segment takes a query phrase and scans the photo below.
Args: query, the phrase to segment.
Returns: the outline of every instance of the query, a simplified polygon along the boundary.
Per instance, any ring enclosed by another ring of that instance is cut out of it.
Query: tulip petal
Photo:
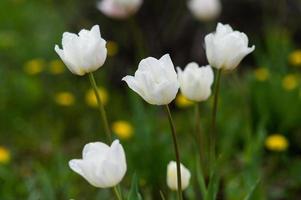
[[[174,65],[169,54],[166,54],[164,55],[158,60],[163,63],[161,64],[163,65],[165,70],[167,71],[167,75],[171,77],[168,78],[173,79],[177,77],[177,75],[175,71]]]
[[[84,161],[80,159],[74,159],[70,161],[69,162],[69,167],[74,171],[82,176],[84,176],[84,172],[83,172],[81,167],[80,164],[81,163]]]
[[[64,63],[67,67],[72,73],[80,75],[84,75],[84,72],[80,70],[76,67],[77,66],[73,64],[68,57],[66,59],[65,51],[61,49],[60,49],[58,45],[55,45],[55,50],[56,52],[60,57]]]
[[[125,155],[124,150],[122,146],[119,142],[119,140],[115,140],[112,144],[109,150],[108,154],[111,155],[112,158],[115,158],[112,160],[115,160],[118,164],[118,162],[125,163]]]
[[[135,77],[127,75],[127,77],[126,75],[123,79],[122,77],[122,81],[125,81],[130,88],[141,96],[144,96],[144,92],[143,91],[136,80]]]
[[[95,143],[90,143],[85,145],[82,153],[83,159],[93,159],[98,158],[96,159],[101,160],[105,159],[105,156],[109,150],[109,146],[103,143],[99,142],[93,142]]]

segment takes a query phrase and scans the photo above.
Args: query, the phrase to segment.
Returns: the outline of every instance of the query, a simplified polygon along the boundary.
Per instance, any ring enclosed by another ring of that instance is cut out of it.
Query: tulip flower
[[[103,0],[99,2],[97,6],[100,11],[105,15],[112,18],[121,19],[126,18],[132,15],[137,12],[140,7],[142,3],[142,0]]]
[[[69,165],[72,170],[79,174],[83,177],[92,185],[96,187],[103,188],[107,188],[116,186],[123,178],[126,172],[127,168],[125,153],[123,148],[119,141],[115,140],[110,147],[102,142],[96,142],[85,145],[83,152],[83,159],[74,159],[69,162]]]
[[[255,47],[254,44],[252,47],[248,47],[248,38],[246,34],[238,31],[233,31],[230,25],[225,25],[218,23],[215,33],[211,33],[205,36],[205,45],[207,58],[210,65],[218,69],[232,70],[238,66],[238,65],[245,56],[254,51]]]
[[[200,20],[201,21],[208,21],[216,19],[220,14],[221,10],[221,4],[219,0],[190,0],[188,3],[188,7],[191,12],[194,16],[196,18]]]
[[[125,76],[122,80],[126,82],[131,89],[137,93],[146,101],[151,104],[156,105],[167,105],[175,98],[179,88],[179,84],[177,79],[177,75],[175,71],[174,66],[170,57],[168,53],[167,55],[162,56],[159,60],[152,57],[147,58],[142,60],[139,64],[138,69],[135,73],[135,76]]]
[[[181,93],[188,99],[192,101],[196,101],[198,102],[207,100],[211,94],[211,86],[213,82],[214,78],[214,76],[212,68],[208,65],[204,67],[199,67],[198,63],[191,62],[193,63],[189,63],[183,71],[179,67],[177,68],[178,74],[178,81],[179,79]]]
[[[146,101],[151,104],[156,105],[165,105],[165,107],[169,122],[171,130],[177,164],[176,168],[176,172],[179,178],[178,182],[179,188],[181,184],[180,159],[179,150],[177,142],[176,131],[171,114],[168,104],[175,98],[179,88],[179,84],[174,66],[169,54],[165,54],[167,55],[162,56],[159,60],[152,57],[147,58],[142,60],[139,64],[138,69],[135,73],[135,76],[125,76],[122,80],[126,82],[131,89],[137,93]],[[182,190],[178,190],[178,199],[182,200]]]
[[[167,167],[167,183],[168,187],[172,190],[178,190],[177,180],[177,176],[176,163],[175,161],[170,161]],[[188,187],[191,175],[189,170],[182,164],[180,164],[181,176],[181,189],[184,190]]]
[[[73,33],[65,32],[62,39],[62,45],[63,49],[60,49],[58,45],[55,46],[55,51],[60,57],[71,72],[77,75],[81,76],[88,73],[95,71],[103,65],[106,59],[107,53],[106,45],[106,41],[101,37],[99,26],[95,24],[90,31],[85,29],[81,30],[78,35]]]

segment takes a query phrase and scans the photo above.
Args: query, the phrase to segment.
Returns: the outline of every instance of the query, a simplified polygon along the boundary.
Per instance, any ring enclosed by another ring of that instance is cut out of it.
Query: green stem
[[[103,125],[104,125],[105,132],[110,143],[112,141],[111,130],[110,132],[109,124],[107,118],[106,112],[105,111],[104,106],[100,97],[98,89],[93,73],[91,73],[93,72],[89,73],[89,79],[97,99],[98,107],[99,110],[101,115]]]
[[[116,200],[122,200],[122,197],[119,190],[118,189],[116,185],[114,188],[113,186],[113,190],[116,197]]]
[[[216,157],[216,142],[217,138],[216,127],[217,109],[218,105],[218,100],[220,84],[222,70],[220,69],[218,69],[215,83],[214,96],[214,100],[213,105],[211,130],[210,139],[210,164],[211,164],[210,168],[211,168],[215,165],[214,164]]]
[[[170,110],[168,105],[166,105],[166,113],[167,113],[170,126],[172,134],[173,141],[174,147],[176,158],[177,171],[177,175],[178,195],[178,200],[183,200],[182,187],[181,175],[180,162],[180,158],[178,144],[176,135],[176,131],[171,114]]]

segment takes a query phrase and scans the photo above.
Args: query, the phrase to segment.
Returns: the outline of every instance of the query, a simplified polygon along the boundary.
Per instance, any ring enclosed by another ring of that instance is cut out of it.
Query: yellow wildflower
[[[178,107],[183,108],[188,107],[194,104],[194,102],[188,99],[184,96],[181,94],[179,94],[176,99],[175,102]]]
[[[301,66],[301,50],[299,49],[300,50],[296,50],[292,52],[289,56],[289,63],[294,66]]]
[[[133,127],[130,123],[126,121],[120,120],[121,121],[117,121],[112,124],[112,129],[115,134],[121,139],[128,139],[132,137],[134,130],[133,132]]]
[[[285,76],[282,80],[282,86],[285,90],[290,91],[296,89],[298,85],[298,79],[297,75],[293,74],[289,74]]]
[[[65,67],[62,61],[58,60],[52,60],[49,64],[49,71],[50,73],[55,75],[60,74],[62,74],[64,72],[65,68]]]
[[[86,93],[85,98],[87,104],[92,107],[96,108],[98,106],[96,97],[93,89],[89,89]],[[103,104],[107,104],[109,97],[107,92],[105,88],[99,87],[98,91]]]
[[[263,81],[269,80],[268,79],[270,75],[269,71],[268,69],[264,67],[261,67],[256,69],[255,68],[254,73],[256,80],[264,82]]]
[[[118,49],[118,44],[116,42],[112,41],[108,41],[106,45],[107,49],[108,56],[114,56],[118,53],[119,47]]]
[[[40,73],[44,70],[45,66],[45,61],[41,59],[34,59],[32,60],[31,60],[25,63],[24,67],[24,71],[28,74],[31,75],[35,75]]]
[[[56,94],[55,97],[55,101],[58,105],[65,106],[70,106],[74,104],[75,100],[75,98],[73,94],[69,92],[60,92]]]
[[[9,162],[11,157],[10,152],[8,149],[2,146],[0,146],[0,164],[7,164]]]
[[[272,151],[276,151],[281,152],[279,151],[284,151],[288,148],[289,144],[287,140],[283,135],[279,134],[272,134],[266,138],[265,143],[266,148]]]

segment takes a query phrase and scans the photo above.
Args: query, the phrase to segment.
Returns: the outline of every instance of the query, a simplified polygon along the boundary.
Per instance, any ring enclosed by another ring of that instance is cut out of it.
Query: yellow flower
[[[25,63],[24,67],[24,71],[28,74],[31,75],[35,75],[40,73],[44,70],[45,66],[45,61],[41,59],[34,59],[32,60],[31,60]]]
[[[128,139],[132,137],[134,130],[133,132],[133,127],[130,123],[126,121],[120,120],[121,121],[117,121],[112,124],[112,129],[115,134],[121,139]]]
[[[293,74],[289,74],[285,76],[282,80],[282,86],[285,90],[290,91],[295,89],[298,85],[298,79],[297,75]]]
[[[194,104],[194,103],[195,102],[191,101],[181,94],[179,94],[176,99],[175,102],[178,107],[183,108],[188,107]]]
[[[0,146],[0,164],[7,164],[9,162],[11,157],[10,152],[8,149],[2,146]]]
[[[266,138],[265,143],[266,148],[272,151],[276,151],[281,152],[279,151],[284,151],[288,148],[289,144],[287,140],[283,135],[279,134],[272,134]]]
[[[65,67],[62,61],[58,60],[52,60],[49,64],[49,71],[51,74],[58,75],[56,74],[61,74],[65,71]]]
[[[292,52],[289,56],[289,63],[294,66],[301,66],[301,50],[296,50]]]
[[[87,104],[92,107],[96,108],[98,106],[96,97],[93,89],[89,89],[86,93],[85,98]],[[99,87],[98,91],[103,104],[107,104],[109,97],[107,92],[105,88]]]
[[[264,67],[261,67],[256,69],[255,68],[254,73],[256,80],[261,81],[262,81],[262,82],[267,80],[268,79],[270,74],[268,69]]]
[[[55,97],[55,101],[58,105],[65,106],[70,106],[74,104],[75,100],[75,98],[73,94],[69,92],[60,92],[56,94]]]
[[[119,47],[118,49],[118,44],[116,42],[112,41],[108,41],[106,45],[107,49],[108,56],[114,56],[118,53]]]

